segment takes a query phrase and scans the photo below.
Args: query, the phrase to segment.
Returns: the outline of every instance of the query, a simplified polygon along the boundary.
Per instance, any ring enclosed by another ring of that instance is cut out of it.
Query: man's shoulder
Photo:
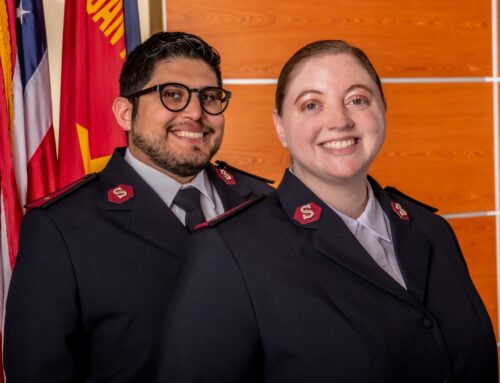
[[[91,173],[47,195],[37,200],[30,202],[25,206],[28,211],[34,209],[41,209],[46,210],[54,206],[59,204],[63,201],[67,201],[75,199],[84,199],[86,198],[82,195],[91,190],[97,185],[97,181],[99,178],[99,173]]]
[[[271,186],[275,181],[243,170],[233,166],[223,161],[217,160],[214,164],[210,164],[210,167],[218,178],[226,185],[235,186],[243,186],[251,189],[256,193],[269,193],[275,189]]]

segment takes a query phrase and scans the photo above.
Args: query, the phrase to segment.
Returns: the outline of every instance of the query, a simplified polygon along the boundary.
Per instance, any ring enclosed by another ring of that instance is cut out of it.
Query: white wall
[[[59,124],[60,84],[61,76],[62,40],[63,32],[64,10],[64,0],[43,0],[47,35],[52,97],[52,101],[53,119],[56,137],[56,142],[58,142]],[[141,28],[141,39],[144,40],[149,36],[149,0],[138,0],[139,13]],[[85,1],[83,0],[67,0],[70,1]]]

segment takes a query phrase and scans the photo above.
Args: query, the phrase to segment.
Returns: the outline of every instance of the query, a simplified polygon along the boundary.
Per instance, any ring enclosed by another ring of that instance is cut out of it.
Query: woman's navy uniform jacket
[[[75,186],[62,196],[52,196],[52,200],[39,208],[32,209],[22,222],[20,248],[9,291],[5,332],[5,370],[8,383],[29,382],[152,382],[156,380],[159,339],[165,306],[177,273],[179,263],[185,255],[185,246],[192,237],[161,199],[124,160],[122,151],[116,151],[105,169]],[[262,181],[225,167],[208,166],[207,171],[226,209],[241,203],[253,193],[271,191],[270,187]]]
[[[389,220],[396,254],[408,291],[403,288],[376,264],[337,215],[288,171],[278,190],[243,213],[232,216],[212,229],[202,230],[198,249],[190,254],[179,282],[166,328],[160,363],[160,382],[182,383],[186,382],[347,383],[413,383],[498,383],[498,374],[496,341],[488,314],[472,282],[454,233],[446,221],[415,201],[394,191],[384,191],[374,180],[370,179],[375,194]]]

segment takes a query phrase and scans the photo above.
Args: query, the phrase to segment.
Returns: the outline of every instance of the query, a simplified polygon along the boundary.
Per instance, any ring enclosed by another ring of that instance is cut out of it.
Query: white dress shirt
[[[404,288],[407,289],[398,264],[394,249],[389,222],[379,202],[375,197],[372,188],[367,181],[368,197],[367,206],[361,215],[356,219],[350,217],[342,213],[330,206],[341,218],[356,238],[377,264]]]

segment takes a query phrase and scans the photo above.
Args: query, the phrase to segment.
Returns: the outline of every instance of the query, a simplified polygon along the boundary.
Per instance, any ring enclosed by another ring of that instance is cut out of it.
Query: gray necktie
[[[193,232],[196,225],[205,221],[205,218],[202,211],[200,201],[200,191],[193,187],[187,187],[189,188],[180,189],[174,199],[173,203],[178,206],[186,212],[185,221],[185,225],[191,233]]]

